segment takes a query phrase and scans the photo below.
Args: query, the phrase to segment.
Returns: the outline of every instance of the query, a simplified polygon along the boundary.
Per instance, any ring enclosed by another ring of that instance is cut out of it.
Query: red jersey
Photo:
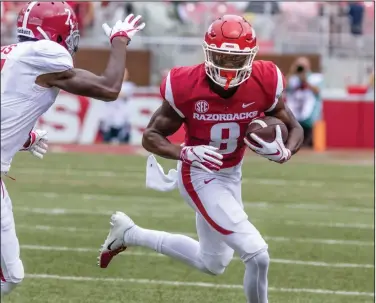
[[[176,67],[172,69],[162,83],[160,89],[161,95],[175,110],[183,119],[186,133],[185,146],[209,145],[217,147],[223,156],[223,168],[235,166],[241,162],[246,147],[243,140],[250,122],[262,113],[273,110],[285,86],[285,79],[278,67],[272,61],[253,61],[251,77],[240,85],[234,95],[229,98],[224,99],[210,89],[204,64],[185,67]]]

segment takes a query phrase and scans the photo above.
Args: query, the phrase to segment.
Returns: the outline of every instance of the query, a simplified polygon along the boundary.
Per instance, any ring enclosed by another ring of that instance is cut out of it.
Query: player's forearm
[[[286,144],[286,148],[287,148],[291,151],[292,155],[296,153],[300,148],[303,142],[304,138],[304,132],[302,127],[298,124],[296,125],[295,125],[290,129],[289,130],[289,136]]]
[[[182,147],[171,143],[168,139],[154,130],[150,129],[146,129],[143,135],[142,144],[145,149],[150,152],[164,158],[176,160],[179,160]]]
[[[125,70],[125,63],[126,61],[125,56],[127,45],[129,39],[122,37],[117,37],[113,39],[112,44],[110,55],[106,68],[102,75],[101,79],[103,87],[107,87],[115,94],[113,99],[117,99],[120,93],[122,86]]]

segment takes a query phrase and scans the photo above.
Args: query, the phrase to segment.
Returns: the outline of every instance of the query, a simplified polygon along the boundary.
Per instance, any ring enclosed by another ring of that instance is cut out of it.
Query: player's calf
[[[267,303],[268,301],[267,295],[268,285],[268,277],[267,279],[269,265],[270,261],[269,255],[267,250],[265,249],[256,254],[250,258],[245,262],[244,291],[247,299],[247,303]]]
[[[225,237],[226,243],[238,253],[245,265],[244,286],[244,291],[247,299],[247,303],[268,303],[267,292],[268,281],[267,277],[270,260],[268,252],[268,248],[267,244],[255,227],[248,221],[244,221],[242,229],[244,233],[234,233]]]

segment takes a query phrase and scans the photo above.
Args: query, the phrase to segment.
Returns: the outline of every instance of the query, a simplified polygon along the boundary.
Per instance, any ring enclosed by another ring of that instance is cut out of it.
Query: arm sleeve
[[[265,113],[266,112],[268,112],[273,111],[286,86],[286,80],[284,76],[280,70],[274,63],[268,61],[268,65],[265,71],[266,72],[265,77],[271,81],[270,85],[268,89],[270,89],[270,95],[269,99],[270,101],[266,107]]]
[[[49,40],[41,40],[34,43],[33,46],[32,51],[29,56],[25,56],[22,60],[27,64],[30,65],[39,70],[41,74],[53,73],[62,72],[73,68],[73,61],[72,57],[69,53],[64,47],[59,44]]]
[[[172,83],[174,83],[176,79],[175,78],[175,73],[176,73],[175,69],[172,69],[168,74],[166,78],[164,79],[163,80],[160,86],[160,91],[162,98],[168,102],[171,106],[178,114],[181,118],[185,118],[184,114],[183,113],[178,107],[178,106],[175,101],[176,91],[174,95]]]

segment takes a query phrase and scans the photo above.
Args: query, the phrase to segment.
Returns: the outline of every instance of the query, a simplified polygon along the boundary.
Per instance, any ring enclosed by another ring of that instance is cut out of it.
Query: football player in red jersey
[[[276,65],[268,61],[254,61],[258,48],[254,30],[244,18],[232,15],[225,15],[214,22],[208,29],[204,40],[205,63],[193,66],[173,68],[161,85],[161,94],[165,100],[162,105],[154,114],[143,136],[143,146],[152,153],[168,159],[179,160],[176,185],[184,199],[196,212],[196,224],[199,241],[185,236],[145,229],[138,226],[124,213],[118,212],[112,216],[112,227],[102,249],[99,259],[101,267],[106,267],[113,257],[128,246],[140,246],[147,247],[184,262],[206,273],[215,275],[222,274],[236,252],[245,264],[244,289],[248,303],[267,303],[267,275],[269,263],[268,246],[243,209],[241,194],[241,165],[246,145],[269,160],[281,163],[288,161],[299,149],[303,140],[303,130],[281,98],[284,87],[284,77]],[[280,127],[276,130],[277,135],[274,142],[268,143],[256,137],[260,146],[255,146],[244,139],[249,123],[262,113],[277,117],[288,126],[289,136],[285,147],[281,137]],[[168,184],[162,184],[166,176],[158,178],[164,172],[159,170],[157,163],[152,160],[148,164],[147,178],[153,178],[154,188],[164,190],[168,189]],[[178,146],[170,143],[167,137],[176,132],[184,124],[186,132],[185,146]]]
[[[49,109],[55,101],[60,89],[71,93],[107,101],[116,100],[121,89],[125,67],[125,56],[127,45],[131,39],[145,24],[139,24],[141,16],[135,17],[131,14],[123,21],[118,21],[112,29],[105,23],[103,28],[112,45],[108,64],[103,74],[98,76],[88,71],[74,68],[72,56],[78,50],[79,36],[77,19],[74,12],[66,2],[62,1],[47,2],[43,1],[33,1],[24,4],[18,16],[17,23],[17,34],[19,43],[1,47],[1,177],[7,175],[14,155],[21,150],[27,150],[37,157],[42,158],[47,151],[47,142],[46,131],[33,129],[39,117]],[[20,255],[20,248],[16,233],[11,200],[4,183],[1,179],[1,188],[1,296],[9,293],[24,279],[24,270]]]

